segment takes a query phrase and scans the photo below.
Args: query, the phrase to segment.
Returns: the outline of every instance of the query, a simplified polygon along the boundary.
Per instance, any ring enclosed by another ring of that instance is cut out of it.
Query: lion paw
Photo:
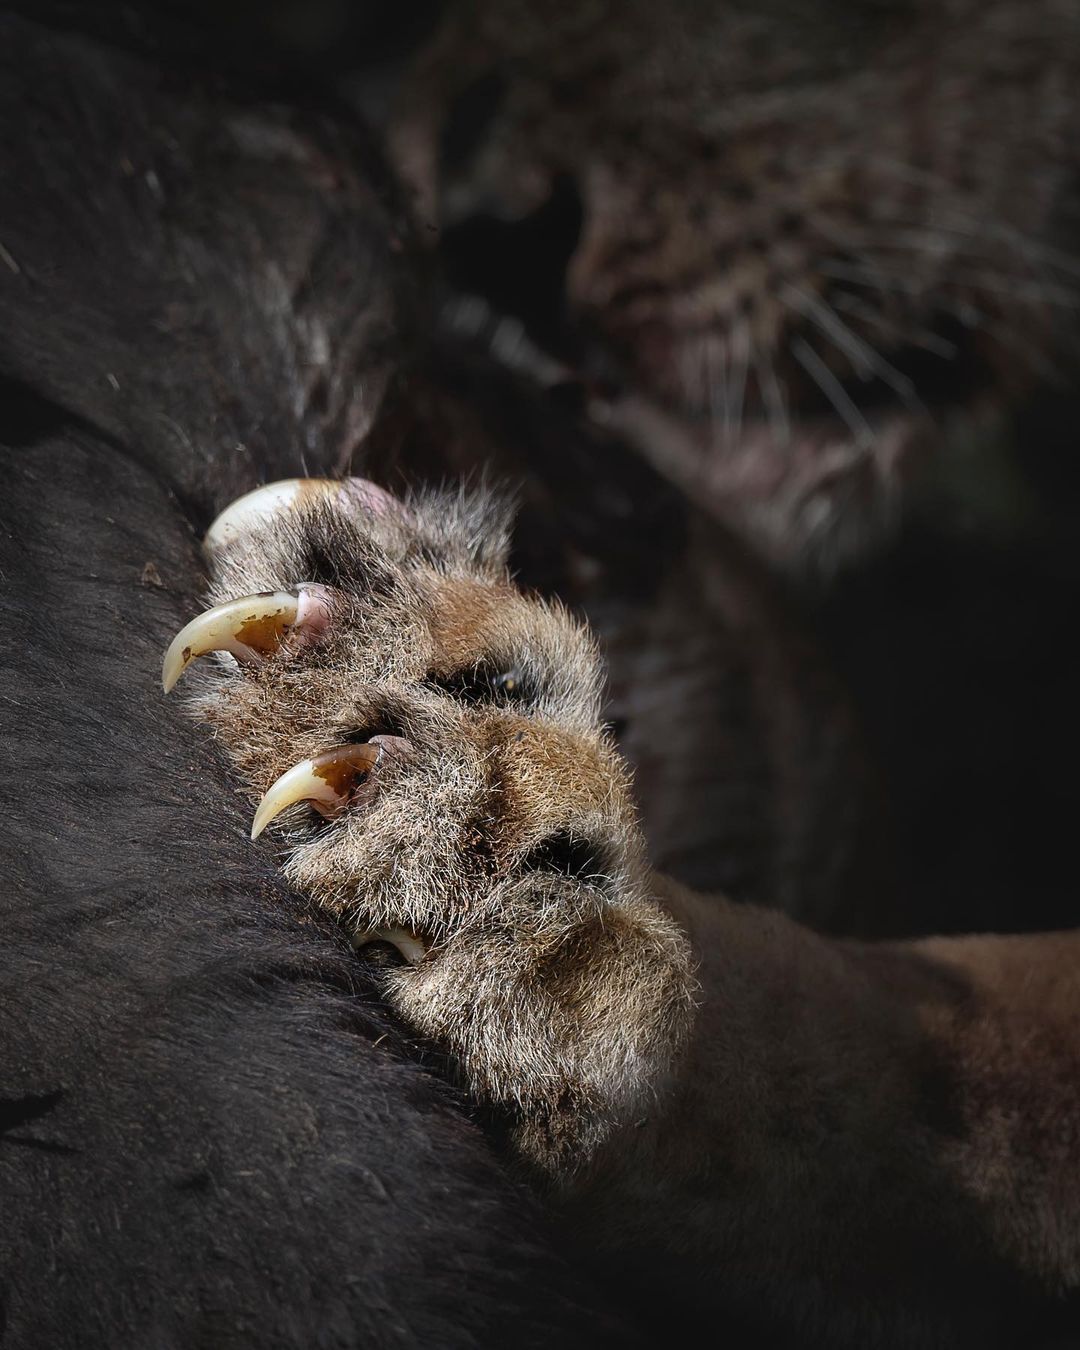
[[[687,945],[676,925],[649,899],[649,876],[624,767],[600,721],[602,673],[592,637],[562,607],[520,593],[506,573],[508,513],[489,495],[438,494],[400,502],[362,480],[295,480],[251,493],[220,516],[206,538],[212,573],[211,608],[182,630],[166,655],[162,678],[167,690],[203,655],[189,682],[192,714],[211,725],[246,786],[259,798],[252,837],[269,828],[280,845],[287,881],[346,923],[358,946],[389,943],[403,958],[383,971],[388,999],[411,1025],[451,1053],[476,1097],[510,1111],[522,1150],[551,1169],[579,1160],[617,1123],[643,1112],[686,1035],[692,984]]]

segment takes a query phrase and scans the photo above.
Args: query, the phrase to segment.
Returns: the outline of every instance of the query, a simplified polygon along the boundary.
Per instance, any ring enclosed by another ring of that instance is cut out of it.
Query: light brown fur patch
[[[648,896],[649,878],[625,769],[600,721],[601,673],[593,639],[563,608],[524,596],[510,585],[497,538],[498,505],[485,499],[441,497],[414,500],[398,516],[368,515],[348,500],[304,502],[217,555],[212,600],[315,581],[329,588],[332,618],[327,633],[300,649],[285,649],[257,668],[205,667],[194,701],[254,793],[260,793],[292,765],[343,742],[388,733],[408,739],[413,753],[384,763],[370,804],[327,826],[301,805],[281,821],[285,873],[292,884],[356,929],[402,927],[425,935],[433,946],[423,963],[387,974],[388,997],[413,1025],[454,1053],[478,1097],[513,1110],[526,1156],[548,1168],[579,1163],[619,1120],[645,1109],[686,1038],[693,988],[689,952],[678,930]]]

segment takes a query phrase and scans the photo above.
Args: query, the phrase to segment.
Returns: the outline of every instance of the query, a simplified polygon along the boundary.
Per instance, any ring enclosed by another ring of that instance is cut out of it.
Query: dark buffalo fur
[[[0,371],[35,390],[163,474],[200,525],[226,502],[262,479],[343,468],[370,427],[414,328],[418,271],[407,219],[361,127],[338,118],[218,95],[215,85],[0,13],[0,179],[5,186],[0,262],[0,314],[4,324]]]
[[[201,581],[195,531],[227,497],[266,476],[330,468],[345,458],[377,407],[409,328],[410,290],[394,260],[408,248],[378,168],[357,137],[343,178],[326,146],[346,133],[287,112],[222,104],[195,87],[175,96],[149,67],[13,19],[0,20],[0,176],[6,184],[0,259],[0,582],[4,761],[0,997],[0,1343],[14,1347],[594,1345],[630,1339],[578,1287],[551,1244],[533,1202],[504,1174],[478,1130],[381,1009],[342,938],[276,882],[272,855],[247,843],[245,818],[214,748],[160,697],[160,650],[190,612]]]
[[[0,963],[0,1268],[9,1346],[452,1346],[594,1341],[599,1332],[574,1306],[566,1273],[543,1239],[534,1207],[503,1177],[479,1135],[437,1083],[401,1054],[401,1035],[372,1000],[345,943],[276,883],[271,859],[246,843],[245,815],[211,746],[162,701],[156,680],[161,646],[183,616],[196,577],[192,546],[165,493],[143,470],[85,435],[54,435],[2,455],[3,691],[3,956]]]

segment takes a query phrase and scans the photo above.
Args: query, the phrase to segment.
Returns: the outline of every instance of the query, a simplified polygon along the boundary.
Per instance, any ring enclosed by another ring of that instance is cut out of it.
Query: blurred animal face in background
[[[440,227],[458,301],[449,322],[468,323],[462,292],[522,319],[526,335],[602,397],[602,411],[658,467],[786,568],[829,571],[886,531],[898,515],[900,495],[926,453],[976,437],[1033,388],[1066,381],[1076,366],[1073,317],[1080,286],[1076,137],[1080,10],[1056,3],[764,3],[533,5],[477,2],[448,7],[398,100],[394,137],[399,157],[421,193],[422,211]]]

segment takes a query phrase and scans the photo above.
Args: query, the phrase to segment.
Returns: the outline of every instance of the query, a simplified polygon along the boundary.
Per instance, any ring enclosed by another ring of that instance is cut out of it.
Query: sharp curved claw
[[[334,495],[340,485],[329,478],[293,478],[264,485],[236,499],[219,514],[210,525],[204,538],[204,547],[209,553],[218,550],[273,516],[305,501]]]
[[[341,745],[294,766],[278,778],[263,796],[257,808],[250,836],[255,840],[271,821],[288,807],[300,801],[309,801],[328,819],[333,819],[344,811],[353,799],[358,787],[379,761],[383,752],[379,745],[367,743]]]
[[[337,502],[344,507],[358,509],[376,517],[397,509],[399,505],[388,492],[365,479],[351,476],[342,480],[323,478],[298,478],[282,480],[262,486],[240,497],[223,510],[210,525],[204,538],[204,549],[211,555],[242,536],[255,530],[278,514],[320,499]]]
[[[289,632],[295,629],[316,632],[325,627],[329,616],[325,593],[321,587],[310,586],[291,592],[270,592],[238,598],[206,611],[187,624],[172,641],[163,659],[162,682],[165,694],[171,690],[193,659],[213,651],[227,651],[242,662],[254,662],[276,652]]]
[[[354,948],[359,949],[366,945],[376,942],[385,942],[395,947],[407,964],[416,965],[423,959],[427,952],[427,946],[422,939],[409,930],[401,927],[369,929],[355,935],[352,940]]]

